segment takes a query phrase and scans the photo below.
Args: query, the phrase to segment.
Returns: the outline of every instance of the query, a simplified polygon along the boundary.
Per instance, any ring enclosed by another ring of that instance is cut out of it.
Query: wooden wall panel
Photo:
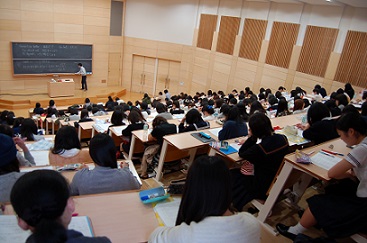
[[[268,21],[264,20],[246,19],[245,19],[243,31],[240,48],[239,57],[241,57],[252,60],[257,61],[259,58],[262,42],[265,37],[266,30],[267,24]]]
[[[347,35],[341,55],[341,57],[336,71],[335,80],[343,83],[350,83],[357,86],[363,87],[367,86],[367,32],[348,31]]]
[[[327,67],[329,61],[330,55],[334,48],[336,39],[338,34],[338,29],[329,28],[314,26],[307,26],[307,27],[305,36],[297,68],[297,71],[321,77],[324,77]]]
[[[223,16],[222,15],[221,20],[220,27],[217,44],[216,51],[219,52],[226,54],[233,55],[236,37],[238,34],[240,22],[241,19],[237,17]]]
[[[296,43],[298,35],[299,29],[299,24],[286,23],[280,22],[274,22],[273,24],[271,36],[269,41],[269,45],[265,63],[284,68],[288,68],[290,61],[292,53],[293,47]]]
[[[216,29],[218,15],[201,14],[199,30],[198,35],[197,47],[206,49],[211,50],[213,38],[213,35]]]

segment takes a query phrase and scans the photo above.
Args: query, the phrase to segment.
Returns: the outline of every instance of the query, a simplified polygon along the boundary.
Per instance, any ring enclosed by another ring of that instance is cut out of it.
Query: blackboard
[[[14,74],[51,74],[74,73],[80,70],[76,64],[82,63],[88,73],[92,73],[92,45],[72,44],[61,44],[39,43],[12,42],[12,48],[13,66]]]

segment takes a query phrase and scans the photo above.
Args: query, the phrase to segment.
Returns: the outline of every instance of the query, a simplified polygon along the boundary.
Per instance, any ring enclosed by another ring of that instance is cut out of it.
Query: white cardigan
[[[192,222],[188,226],[185,222],[178,226],[172,227],[159,227],[153,231],[148,242],[155,243],[176,242],[174,243],[187,242],[193,243],[198,242],[202,243],[209,242],[207,243],[240,242],[244,242],[255,243],[260,242],[260,227],[258,221],[250,214],[242,212],[231,216],[214,216],[208,217],[198,223]]]

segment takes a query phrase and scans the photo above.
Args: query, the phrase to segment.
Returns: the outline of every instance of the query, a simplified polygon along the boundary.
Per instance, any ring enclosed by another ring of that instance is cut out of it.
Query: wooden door
[[[121,83],[121,68],[120,70],[121,64],[121,54],[119,53],[109,53],[108,73],[108,86],[115,85],[120,85]]]
[[[156,78],[155,76],[156,70],[156,58],[144,57],[144,69],[142,87],[142,93],[147,93],[151,96],[153,95],[154,89],[153,91]]]
[[[186,89],[180,83],[180,62],[173,61],[169,61],[169,67],[167,84],[167,88],[170,92],[172,94],[178,94],[181,92],[186,92]]]
[[[134,55],[133,58],[132,81],[131,79],[131,91],[134,92],[142,93],[143,80],[144,76],[144,58],[145,57],[141,56]]]
[[[169,61],[167,60],[160,59],[158,62],[157,79],[154,96],[155,95],[156,97],[160,91],[161,92],[163,93],[164,90],[167,89],[167,81],[169,77]]]

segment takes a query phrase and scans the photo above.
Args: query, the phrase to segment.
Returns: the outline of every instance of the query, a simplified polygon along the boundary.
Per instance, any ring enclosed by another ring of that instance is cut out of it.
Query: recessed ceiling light
[[[332,2],[332,0],[325,0],[328,2]]]

